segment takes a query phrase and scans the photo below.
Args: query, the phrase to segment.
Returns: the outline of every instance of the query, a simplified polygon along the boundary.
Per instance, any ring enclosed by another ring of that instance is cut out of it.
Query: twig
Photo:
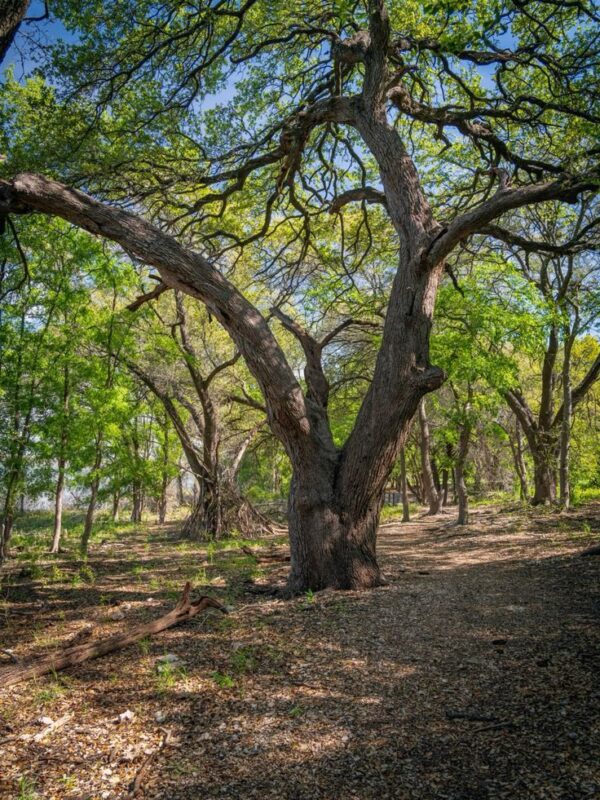
[[[171,736],[171,732],[164,729],[162,743],[151,753],[147,757],[142,764],[128,788],[127,800],[136,797],[141,787],[142,781],[146,774],[151,763],[162,750],[166,747],[170,740]]]

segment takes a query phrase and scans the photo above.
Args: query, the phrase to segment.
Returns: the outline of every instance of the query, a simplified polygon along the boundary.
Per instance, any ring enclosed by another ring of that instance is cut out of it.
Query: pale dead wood
[[[100,640],[77,645],[38,659],[26,665],[11,667],[0,671],[0,686],[7,687],[28,679],[64,669],[123,648],[147,636],[153,635],[189,619],[210,607],[227,614],[225,607],[211,597],[203,596],[194,602],[190,601],[191,584],[187,581],[179,603],[170,612],[148,623],[142,623],[122,633]]]

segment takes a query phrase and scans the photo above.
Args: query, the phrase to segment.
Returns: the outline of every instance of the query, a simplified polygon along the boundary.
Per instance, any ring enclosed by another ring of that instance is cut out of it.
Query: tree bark
[[[424,397],[419,404],[418,411],[419,415],[420,433],[421,466],[425,499],[429,506],[428,514],[433,515],[439,513],[441,505],[440,495],[436,488],[431,464],[430,445],[430,431],[426,411]]]
[[[112,519],[113,523],[119,522],[119,508],[121,496],[119,490],[113,491],[112,506]]]
[[[288,591],[292,596],[309,590],[317,591],[328,587],[338,589],[365,589],[380,585],[383,581],[376,557],[376,538],[381,502],[359,517],[352,509],[344,508],[336,498],[332,463],[321,463],[319,472],[312,470],[305,473],[296,471],[293,476],[288,504],[288,519],[291,560],[291,570],[288,581]]]
[[[534,465],[534,494],[531,501],[533,505],[544,505],[556,503],[556,439],[552,432],[548,435],[545,431],[543,435],[538,435],[538,441],[530,448]]]
[[[11,45],[29,6],[29,0],[0,0],[0,63],[1,65]]]
[[[578,314],[577,314],[571,331],[566,325],[562,373],[562,380],[563,400],[560,439],[559,470],[560,504],[565,510],[569,510],[571,498],[569,468],[570,454],[570,445],[572,418],[572,398],[571,365],[572,348],[577,334],[578,324]]]
[[[520,497],[524,502],[528,502],[529,498],[529,490],[527,476],[527,469],[524,457],[523,441],[521,427],[518,419],[515,419],[515,431],[516,443],[514,447],[514,454],[515,464],[520,486]]]
[[[403,511],[402,522],[410,522],[410,511],[408,495],[408,490],[406,470],[406,460],[405,449],[403,446],[400,452],[400,486]]]

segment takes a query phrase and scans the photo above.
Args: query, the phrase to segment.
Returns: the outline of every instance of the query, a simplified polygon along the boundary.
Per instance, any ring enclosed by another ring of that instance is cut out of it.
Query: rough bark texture
[[[402,501],[403,511],[402,522],[410,522],[410,512],[408,494],[408,488],[406,470],[406,460],[405,449],[403,446],[400,452],[400,486]]]
[[[1,65],[26,14],[29,4],[29,0],[0,0],[0,63]]]
[[[564,509],[569,509],[571,497],[570,486],[570,471],[569,467],[570,457],[570,447],[572,416],[572,397],[571,364],[572,349],[578,330],[578,314],[575,320],[572,330],[565,330],[565,338],[562,374],[563,410],[561,423],[560,440],[559,471],[560,503]]]

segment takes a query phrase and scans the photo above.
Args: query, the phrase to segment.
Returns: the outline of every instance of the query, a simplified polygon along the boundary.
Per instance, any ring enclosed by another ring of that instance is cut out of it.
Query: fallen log
[[[58,671],[104,655],[127,646],[137,641],[184,622],[210,607],[227,614],[226,608],[211,597],[203,596],[193,602],[190,600],[191,584],[187,581],[179,602],[170,612],[148,623],[142,623],[122,633],[96,641],[86,642],[37,659],[27,664],[6,668],[0,670],[0,689],[17,683],[52,672]]]

